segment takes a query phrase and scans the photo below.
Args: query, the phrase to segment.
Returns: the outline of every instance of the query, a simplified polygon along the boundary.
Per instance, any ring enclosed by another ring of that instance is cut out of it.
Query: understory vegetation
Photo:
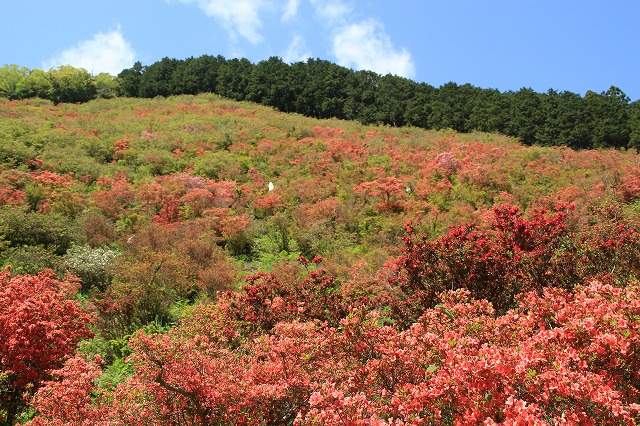
[[[0,293],[0,424],[61,425],[228,425],[627,424],[640,423],[640,159],[634,149],[575,150],[569,147],[529,146],[513,137],[475,131],[437,130],[312,118],[211,94],[143,98],[113,97],[76,104],[39,99],[0,99]]]

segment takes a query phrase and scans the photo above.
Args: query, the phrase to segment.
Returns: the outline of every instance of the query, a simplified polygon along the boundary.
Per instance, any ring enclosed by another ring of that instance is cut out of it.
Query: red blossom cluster
[[[473,299],[467,289],[443,293],[436,308],[427,309],[411,327],[400,331],[380,311],[355,308],[335,325],[303,319],[274,323],[266,333],[247,334],[245,318],[230,318],[224,311],[225,299],[217,306],[202,307],[169,334],[150,336],[139,332],[133,339],[135,375],[110,393],[89,385],[98,372],[95,365],[74,358],[59,372],[62,382],[50,381],[37,395],[33,403],[41,415],[31,424],[55,425],[78,418],[86,424],[289,424],[304,425],[549,424],[632,424],[639,419],[640,323],[640,289],[635,285],[622,289],[594,281],[571,292],[556,288],[519,294],[515,307],[498,316],[487,301]],[[288,311],[286,299],[276,302],[274,294],[273,311]]]
[[[43,273],[36,276],[11,276],[10,270],[0,272],[0,351],[0,422],[12,423],[24,398],[38,390],[43,381],[51,378],[52,370],[60,368],[67,358],[72,355],[79,341],[92,335],[86,326],[93,321],[91,316],[81,308],[79,302],[68,299],[75,294],[79,287],[78,282],[57,280],[51,274]]]

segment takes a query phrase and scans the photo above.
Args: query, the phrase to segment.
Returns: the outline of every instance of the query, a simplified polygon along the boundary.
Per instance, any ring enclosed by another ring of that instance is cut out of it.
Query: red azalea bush
[[[488,300],[500,313],[514,306],[514,297],[522,291],[540,291],[546,287],[571,288],[580,281],[576,269],[575,238],[564,223],[568,213],[561,210],[549,216],[544,210],[535,212],[532,219],[525,219],[517,206],[494,206],[492,228],[484,231],[472,223],[453,228],[445,235],[435,240],[430,240],[425,236],[414,236],[412,227],[407,224],[408,236],[404,237],[405,253],[396,260],[396,271],[399,286],[403,293],[396,308],[398,317],[409,324],[419,316],[424,308],[435,305],[436,295],[442,291],[462,288],[470,290],[474,298]]]
[[[411,226],[407,224],[408,236],[403,237],[405,244],[404,254],[395,261],[395,281],[403,293],[393,306],[396,318],[408,325],[417,319],[424,308],[435,306],[437,294],[445,290],[468,289],[474,298],[488,300],[499,313],[515,306],[515,297],[522,292],[534,291],[541,294],[543,289],[552,287],[570,290],[576,285],[594,278],[625,285],[627,278],[640,275],[640,263],[636,254],[639,236],[635,230],[620,220],[605,221],[577,235],[566,224],[570,208],[561,207],[554,213],[550,214],[544,210],[535,211],[530,219],[525,218],[517,206],[494,206],[492,226],[485,231],[473,223],[453,228],[446,235],[434,240],[415,235]]]
[[[351,373],[342,379],[325,382],[310,398],[311,409],[301,417],[301,424],[345,424],[345,419],[352,424],[546,424],[635,424],[640,412],[637,365],[640,324],[637,320],[640,308],[637,285],[621,289],[594,282],[578,288],[572,293],[559,289],[546,289],[542,295],[532,292],[521,295],[516,308],[496,318],[492,308],[484,301],[473,301],[466,290],[446,293],[441,305],[424,313],[419,321],[403,332],[382,325],[374,318],[352,319],[341,338],[348,345],[342,359],[352,359]]]
[[[85,424],[101,424],[109,418],[112,423],[151,424],[341,424],[417,425],[432,424],[631,424],[640,419],[639,389],[640,345],[640,289],[635,283],[624,289],[593,282],[570,291],[556,289],[524,293],[517,298],[516,307],[499,316],[486,301],[472,300],[467,289],[443,293],[438,307],[427,309],[415,324],[401,332],[378,312],[352,311],[337,328],[311,322],[278,323],[267,334],[247,340],[227,339],[234,323],[215,321],[210,308],[200,312],[167,335],[148,336],[140,333],[133,339],[135,376],[108,395],[103,391],[94,393],[98,399],[89,403],[87,381],[63,375],[64,388],[54,381],[37,393],[34,407],[45,415],[34,424],[60,424],[67,412],[54,413],[49,407],[51,398],[64,401],[76,394],[79,410],[99,412]],[[89,379],[96,371],[81,364]],[[71,361],[69,369],[80,362]]]
[[[69,299],[79,288],[78,283],[68,280],[59,281],[50,273],[42,273],[36,276],[24,275],[11,276],[10,271],[0,272],[0,353],[0,419],[8,424],[12,424],[27,395],[36,392],[44,381],[51,377],[52,370],[59,368],[68,357],[72,355],[79,341],[92,336],[87,326],[93,319],[83,310],[78,302]]]
[[[289,280],[279,278],[276,274],[259,273],[248,277],[242,292],[227,292],[220,297],[226,302],[222,305],[229,317],[245,323],[247,330],[269,332],[278,322],[299,321],[320,321],[336,326],[348,310],[348,301],[343,298],[335,278],[322,268],[316,270],[309,271],[304,278]]]

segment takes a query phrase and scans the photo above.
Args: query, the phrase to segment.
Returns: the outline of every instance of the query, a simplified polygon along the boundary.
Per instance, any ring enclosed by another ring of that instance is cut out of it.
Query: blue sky
[[[633,100],[640,100],[640,1],[633,0],[0,0],[4,20],[0,28],[0,64],[16,64],[30,68],[45,68],[65,64],[84,67],[95,73],[104,72],[115,74],[137,61],[150,64],[166,56],[179,59],[206,54],[249,58],[253,63],[277,55],[290,63],[309,57],[325,59],[355,69],[370,69],[381,74],[392,73],[437,86],[451,81],[504,91],[529,87],[542,93],[550,88],[583,94],[588,90],[603,92],[612,85],[618,86]]]

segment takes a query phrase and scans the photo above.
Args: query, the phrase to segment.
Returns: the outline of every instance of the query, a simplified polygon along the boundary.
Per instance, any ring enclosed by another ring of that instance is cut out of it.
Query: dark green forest
[[[335,118],[358,121],[364,124],[379,124],[393,126],[411,126],[434,130],[452,129],[458,132],[484,131],[500,133],[515,137],[527,145],[564,146],[576,149],[615,148],[640,148],[640,101],[632,102],[620,88],[613,86],[601,93],[589,91],[584,95],[551,89],[542,94],[528,88],[504,92],[451,82],[438,87],[392,75],[380,75],[371,71],[355,71],[324,60],[315,59],[289,64],[276,56],[254,64],[247,59],[227,59],[221,56],[206,55],[182,60],[167,58],[146,66],[138,62],[115,77],[105,74],[93,76],[84,70],[66,66],[47,71],[31,70],[8,64],[0,70],[0,95],[12,99],[39,97],[56,102],[85,102],[93,98],[121,96],[148,98],[186,94],[213,93],[238,101],[250,101],[273,107],[283,112],[293,112],[316,118]]]

